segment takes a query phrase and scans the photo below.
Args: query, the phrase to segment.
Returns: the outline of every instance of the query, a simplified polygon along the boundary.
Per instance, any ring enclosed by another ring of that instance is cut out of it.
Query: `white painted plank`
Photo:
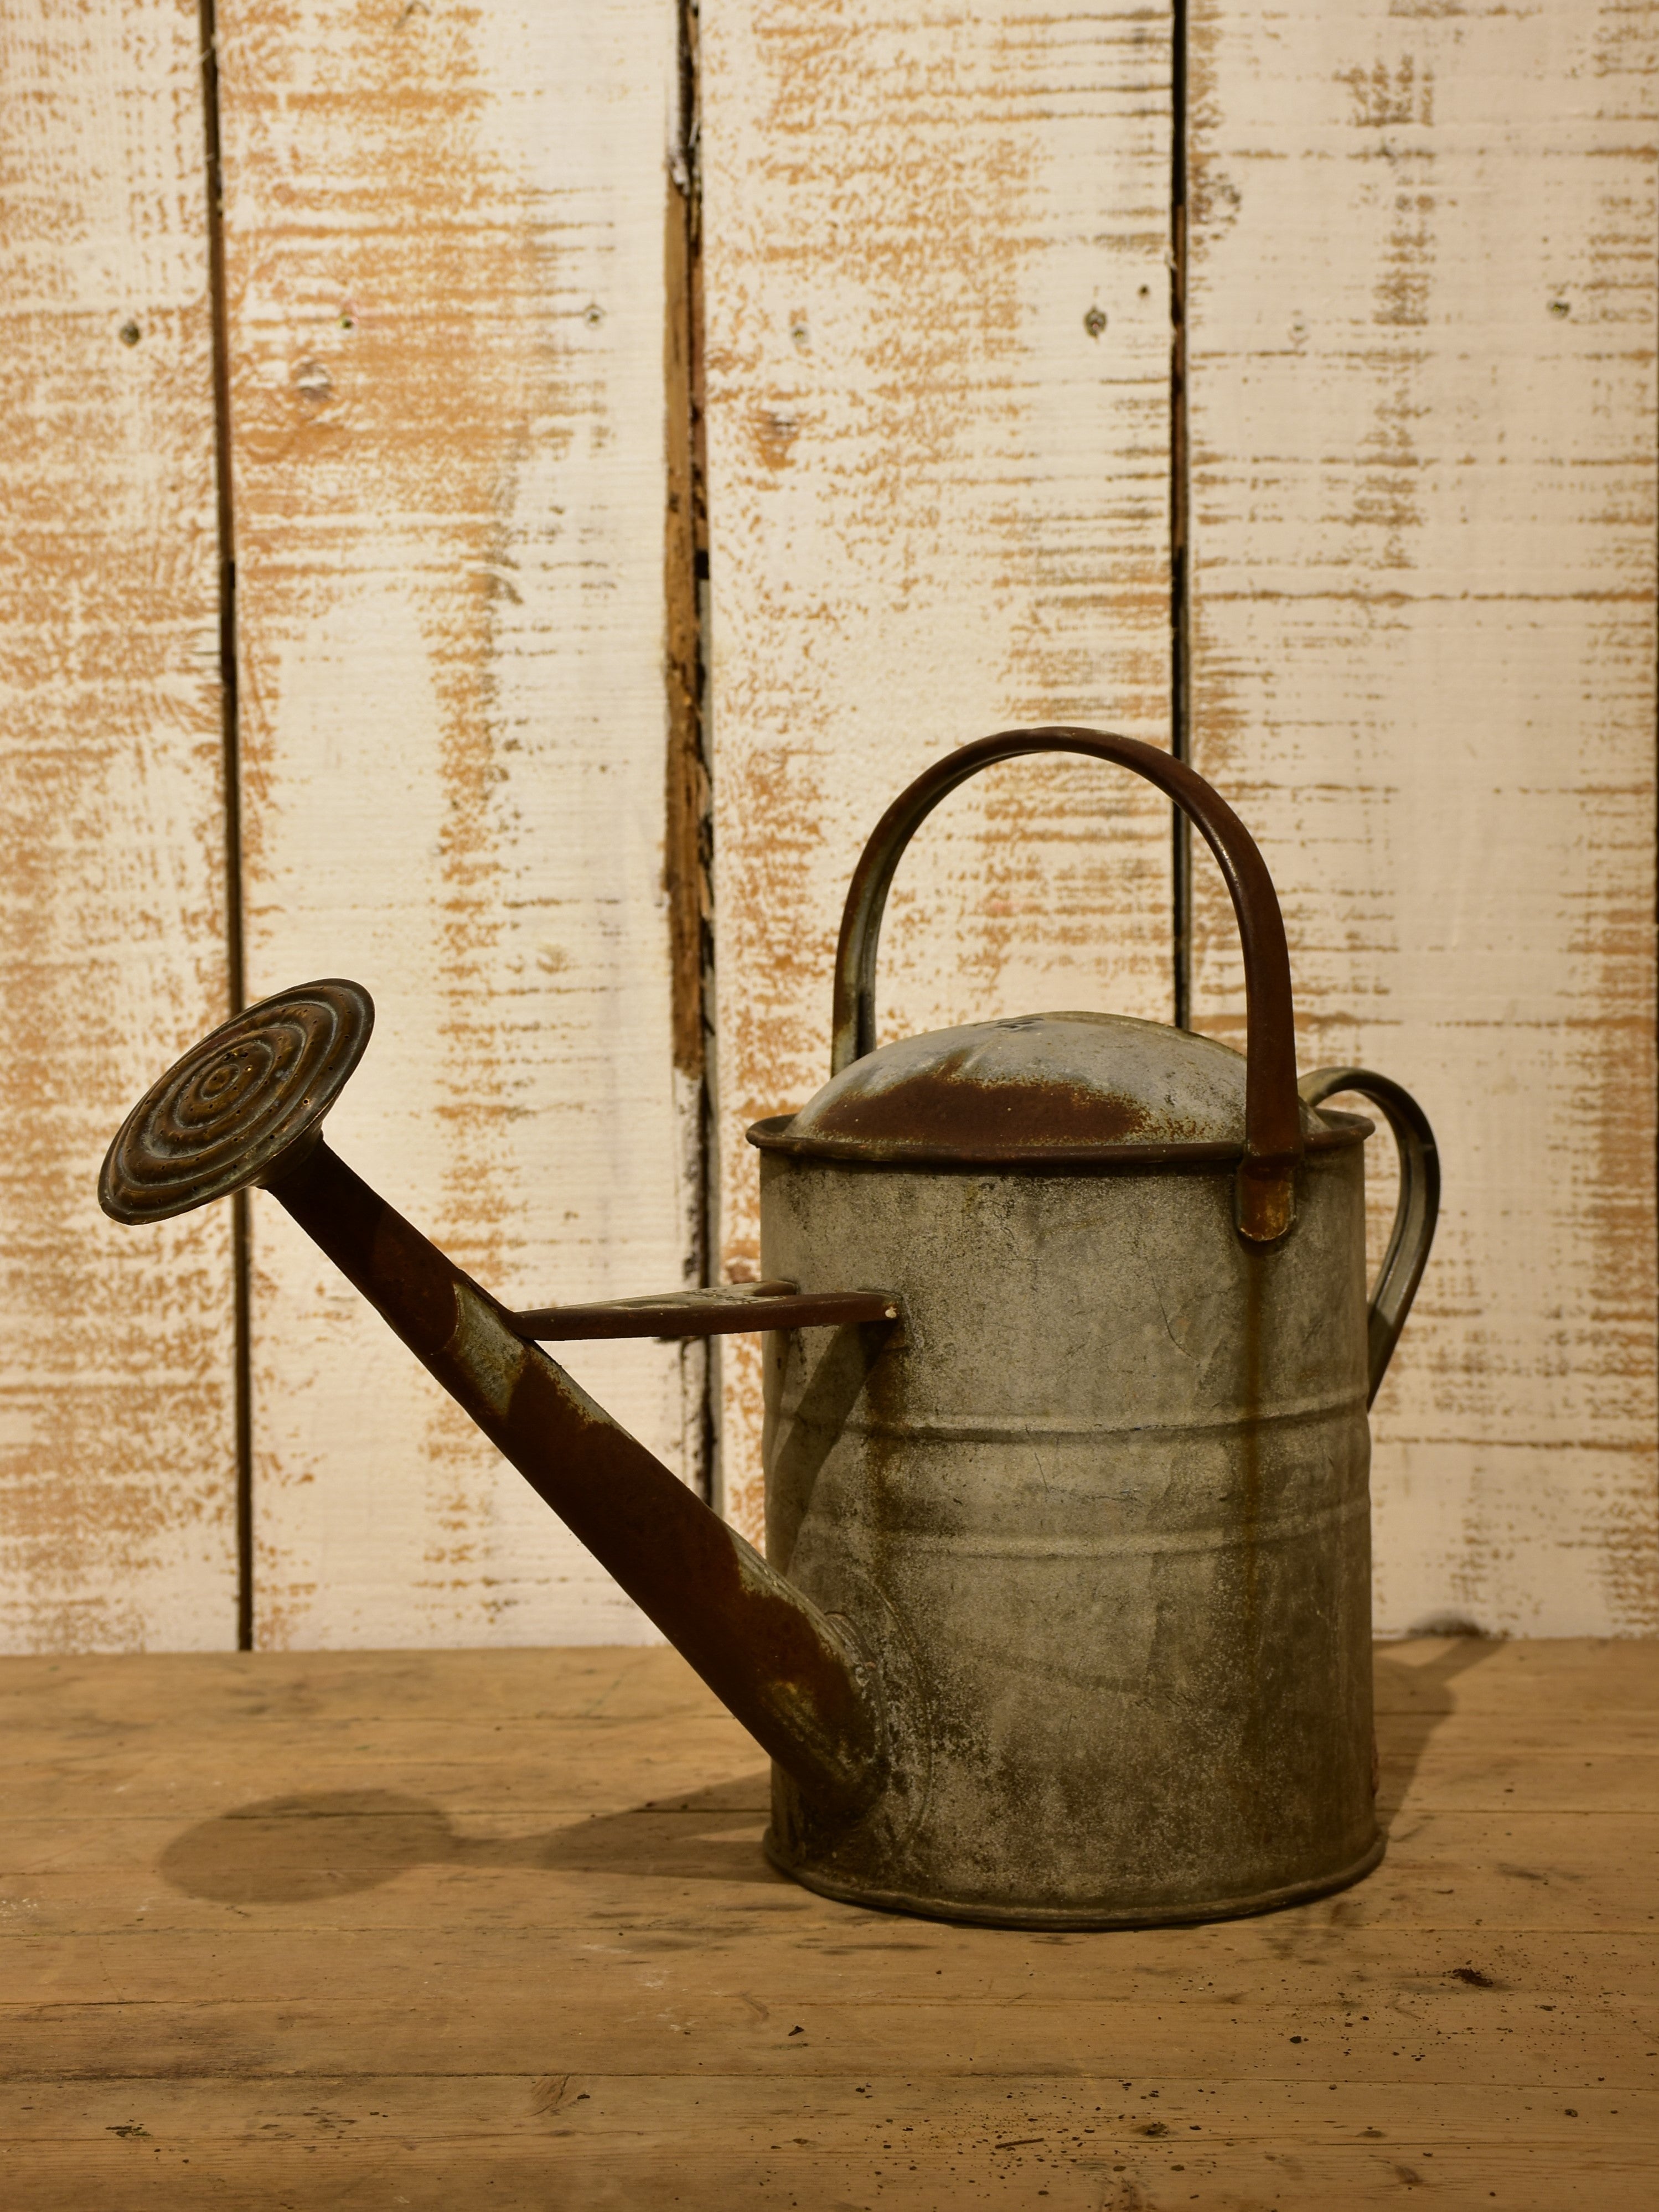
[[[197,9],[169,0],[99,0],[69,10],[44,0],[4,0],[0,16],[0,321],[10,385],[0,441],[7,522],[0,544],[0,811],[5,830],[0,973],[7,1011],[7,1068],[0,1107],[0,1649],[224,1649],[236,1636],[233,1296],[228,1210],[148,1231],[118,1228],[100,1214],[94,1183],[103,1150],[130,1106],[165,1064],[228,1011],[211,343]]]
[[[1659,12],[1648,0],[1548,0],[1532,7],[1297,0],[1270,10],[1203,0],[1193,20],[1192,388],[1195,757],[1260,832],[1286,904],[1298,990],[1302,1064],[1358,1060],[1398,1076],[1421,1096],[1443,1142],[1448,1201],[1437,1255],[1375,1418],[1378,1625],[1452,1613],[1489,1631],[1553,1635],[1659,1626],[1655,1495],[1653,905],[1655,587],[1655,82]],[[1237,1035],[1237,969],[1216,893],[1200,907],[1200,1025]]]
[[[611,0],[585,9],[233,3],[221,8],[251,994],[327,972],[363,981],[380,1009],[376,1042],[331,1125],[338,1150],[471,1271],[509,1299],[535,1304],[679,1286],[693,1246],[692,1124],[672,1072],[664,843],[665,229],[677,34],[672,0]],[[272,1204],[255,1201],[256,1637],[263,1645],[629,1640],[653,1632]],[[678,1351],[647,1343],[587,1349],[571,1365],[647,1444],[684,1467],[700,1425]]]
[[[865,836],[903,783],[951,746],[1009,724],[1079,721],[1168,741],[1170,29],[1165,8],[1115,4],[1062,15],[1034,0],[972,7],[788,0],[758,13],[744,0],[705,0],[701,12],[721,1262],[738,1275],[757,1261],[757,1183],[745,1126],[802,1103],[826,1077],[831,960],[845,884]],[[884,1036],[1042,1006],[1103,1006],[1161,1019],[1170,1014],[1169,813],[1142,786],[1087,763],[1007,766],[948,801],[902,870],[889,913],[881,999]],[[757,1345],[725,1340],[721,1456],[726,1509],[751,1534],[760,1522]]]

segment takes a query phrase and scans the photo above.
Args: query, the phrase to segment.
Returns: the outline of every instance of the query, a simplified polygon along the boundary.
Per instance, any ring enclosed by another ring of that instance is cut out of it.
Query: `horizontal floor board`
[[[413,2140],[364,2151],[342,2143],[251,2144],[239,2154],[198,2144],[110,2136],[106,2145],[5,2154],[0,2178],[34,2212],[82,2212],[88,2203],[118,2203],[125,2212],[186,2212],[228,2203],[319,2212],[323,2208],[386,2204],[416,2212],[454,2212],[458,2170],[464,2160],[467,2202],[515,2212],[682,2212],[691,2205],[773,2212],[852,2212],[902,2204],[909,2212],[957,2212],[962,2206],[1028,2209],[1041,2200],[1047,2212],[1161,2211],[1192,2204],[1257,2212],[1298,2205],[1394,2208],[1422,2189],[1449,2211],[1555,2212],[1592,2202],[1600,2212],[1650,2212],[1653,2174],[1649,2151],[1587,2138],[1581,2147],[1524,2137],[1504,2145],[1424,2150],[1385,2142],[1325,2147],[1238,2145],[1178,2156],[1164,2144],[1068,2154],[1019,2142],[1006,2150],[847,2152],[802,2140],[757,2154],[732,2151],[705,2160],[551,2142],[509,2149]]]
[[[15,2142],[96,2142],[116,2125],[142,2125],[152,2137],[236,2142],[261,2131],[320,2142],[356,2129],[359,2143],[415,2135],[430,2142],[464,2134],[501,2144],[567,2135],[580,2145],[602,2136],[652,2152],[772,2148],[791,2130],[872,2151],[897,2131],[927,2148],[991,2148],[1014,2133],[1086,2150],[1090,2138],[1139,2144],[1178,2134],[1201,2148],[1291,2137],[1318,2144],[1384,2140],[1401,2146],[1501,2142],[1520,2136],[1577,2146],[1621,2119],[1637,2140],[1659,2144],[1659,2087],[1583,2087],[1562,2099],[1497,2081],[1473,2113],[1463,2086],[1417,2078],[1389,2085],[1387,2120],[1380,2125],[1376,2087],[1365,2082],[1285,2081],[1265,2077],[1218,2086],[1195,2077],[998,2075],[987,2081],[963,2075],[866,2074],[779,2077],[703,2075],[689,2106],[678,2075],[588,2072],[547,2075],[371,2075],[181,2081],[157,2077],[68,2085],[32,2083],[0,2091],[7,2136]]]
[[[469,1723],[519,1716],[543,1718],[665,1719],[680,1711],[707,1713],[710,1700],[692,1670],[667,1646],[446,1650],[437,1668],[427,1651],[384,1650],[125,1655],[117,1664],[103,1656],[7,1657],[0,1666],[0,1731],[12,1723],[54,1729],[84,1720],[172,1729],[184,1718],[198,1740],[221,1724],[240,1733],[250,1719],[283,1715],[316,1717],[381,1715],[402,1720],[442,1717]]]
[[[6,1763],[9,1789],[27,1796],[30,1820],[0,1826],[0,1872],[27,1826],[56,1820],[84,1830],[125,1818],[178,1819],[191,1810],[224,1820],[406,1819],[427,1812],[456,1822],[538,1818],[553,1826],[602,1814],[615,1819],[654,1812],[745,1809],[762,1819],[769,1803],[769,1777],[745,1739],[742,1762],[735,1761],[729,1736],[692,1722],[672,1747],[620,1730],[612,1753],[603,1736],[470,1759],[438,1759],[427,1745],[317,1751],[283,1745],[237,1769],[190,1753],[174,1762],[160,1748],[140,1761],[55,1764],[41,1758]],[[1425,1813],[1468,1814],[1499,1820],[1513,1813],[1651,1816],[1659,1811],[1659,1754],[1644,1749],[1476,1754],[1439,1751],[1415,1759],[1391,1753],[1383,1737],[1379,1810],[1395,1826]]]
[[[30,1726],[66,1723],[74,1713],[152,1724],[178,1719],[177,1690],[187,1686],[192,1733],[256,1712],[292,1711],[318,1717],[378,1712],[398,1720],[445,1715],[464,1723],[516,1714],[620,1719],[708,1709],[706,1693],[678,1654],[663,1646],[449,1650],[434,1668],[431,1652],[398,1650],[6,1657],[0,1666],[0,1729],[14,1712]],[[1378,1711],[1532,1712],[1541,1696],[1589,1703],[1652,1713],[1653,1646],[1644,1639],[1571,1638],[1506,1641],[1458,1637],[1378,1644],[1374,1671]]]
[[[368,1891],[439,1870],[465,1881],[472,1874],[516,1873],[513,1909],[543,1931],[621,1916],[683,1918],[701,1936],[710,1917],[724,1928],[763,1898],[768,1911],[804,1915],[814,1926],[846,1927],[854,1917],[846,1906],[804,1905],[801,1893],[771,1869],[760,1850],[765,1816],[748,1808],[692,1815],[662,1808],[574,1820],[515,1832],[500,1820],[482,1833],[416,1797],[393,1811],[362,1810],[362,1798],[348,1796],[323,1817],[232,1814],[172,1829],[153,1862],[165,1888],[255,1910]],[[1421,1812],[1408,1804],[1395,1819],[1387,1856],[1366,1881],[1311,1908],[1298,1927],[1638,1932],[1659,1926],[1659,1906],[1650,1863],[1655,1816],[1621,1813]],[[877,1923],[913,1943],[917,1923],[896,1917]],[[15,1900],[28,1896],[28,1876],[14,1873],[3,1891]]]
[[[647,2071],[805,2078],[863,2068],[892,2075],[925,2053],[929,2073],[995,2075],[1045,2070],[1068,2078],[1105,2072],[1138,2080],[1195,2072],[1245,2082],[1334,2079],[1382,2084],[1437,2080],[1475,2090],[1488,2083],[1638,2088],[1652,2082],[1659,2007],[1618,1999],[1585,2001],[1547,2015],[1534,2000],[1490,2002],[1474,2014],[1446,2005],[1395,2008],[1381,2002],[1368,2021],[1334,2023],[1304,2002],[1224,2006],[1106,1998],[1069,2002],[981,2005],[945,1997],[934,2003],[761,1996],[769,2017],[758,2019],[743,1992],[692,1990],[667,1975],[552,1978],[530,1946],[517,1983],[447,1976],[411,1942],[404,1971],[371,1989],[353,1987],[347,1955],[331,1981],[298,1973],[282,1996],[122,1999],[117,1984],[105,2001],[9,2006],[0,2024],[0,2062],[14,2081],[99,2072],[146,2075],[340,2073],[372,2057],[377,2071],[494,2073],[526,2065],[544,2073]]]

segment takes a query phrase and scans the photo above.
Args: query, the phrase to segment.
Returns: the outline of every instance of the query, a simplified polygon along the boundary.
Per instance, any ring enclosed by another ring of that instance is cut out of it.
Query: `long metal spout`
[[[321,983],[264,1002],[207,1037],[147,1095],[112,1143],[100,1188],[106,1211],[125,1221],[160,1218],[258,1180],[332,1259],[420,1360],[665,1634],[767,1752],[825,1809],[852,1813],[874,1792],[883,1759],[879,1696],[872,1676],[827,1618],[512,1325],[507,1310],[389,1206],[324,1144],[316,1127],[362,1054],[373,1014],[367,995],[353,984]]]

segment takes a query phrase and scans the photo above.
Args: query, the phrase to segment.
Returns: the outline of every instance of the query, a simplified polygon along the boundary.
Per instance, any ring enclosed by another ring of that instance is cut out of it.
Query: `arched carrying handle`
[[[957,787],[988,765],[1024,755],[1054,751],[1091,756],[1127,768],[1158,787],[1192,819],[1217,859],[1232,899],[1243,944],[1248,1016],[1245,1148],[1238,1172],[1237,1218],[1240,1232],[1252,1242],[1269,1243],[1288,1231],[1294,1218],[1294,1176],[1304,1146],[1296,1081],[1291,976],[1281,913],[1267,866],[1248,830],[1215,791],[1184,763],[1142,742],[1067,726],[1005,732],[967,744],[924,772],[890,806],[869,839],[849,885],[837,951],[832,1033],[831,1075],[875,1048],[874,976],[881,921],[894,873],[911,837],[933,808]]]
[[[1404,1088],[1391,1079],[1358,1067],[1328,1067],[1311,1072],[1298,1085],[1302,1097],[1310,1108],[1340,1092],[1362,1095],[1383,1114],[1395,1139],[1399,1158],[1400,1189],[1389,1243],[1370,1298],[1368,1316],[1369,1405],[1374,1400],[1410,1310],[1431,1246],[1439,1208],[1440,1176],[1437,1144],[1424,1110]]]

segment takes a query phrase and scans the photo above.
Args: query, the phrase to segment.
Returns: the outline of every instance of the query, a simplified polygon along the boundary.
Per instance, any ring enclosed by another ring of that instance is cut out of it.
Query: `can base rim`
[[[851,1905],[959,1923],[1030,1930],[1084,1929],[1104,1930],[1200,1923],[1265,1914],[1314,1900],[1357,1883],[1381,1863],[1388,1838],[1381,1831],[1361,1856],[1336,1871],[1265,1892],[1188,1905],[1163,1905],[1127,1908],[989,1905],[921,1895],[845,1882],[786,1859],[777,1850],[769,1827],[762,1844],[769,1862],[781,1874],[816,1893]]]

